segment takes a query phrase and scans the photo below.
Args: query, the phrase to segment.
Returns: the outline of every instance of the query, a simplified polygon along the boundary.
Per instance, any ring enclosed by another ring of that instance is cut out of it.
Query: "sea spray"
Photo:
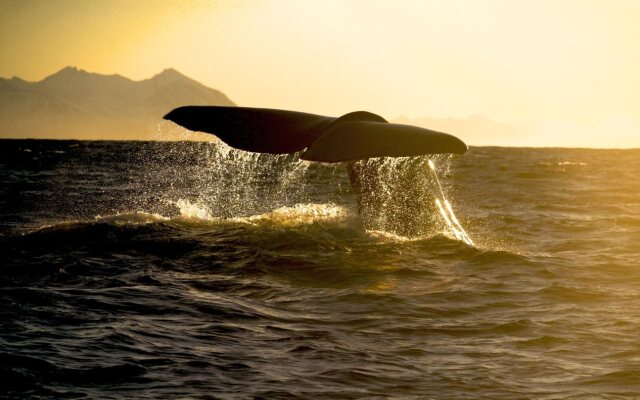
[[[432,175],[426,172],[425,168],[429,159],[425,157],[400,157],[398,158],[372,158],[356,162],[349,166],[352,183],[358,195],[358,208],[366,229],[373,231],[383,231],[407,237],[415,238],[428,236],[440,233],[443,229],[434,201]]]
[[[140,210],[157,212],[166,215],[184,214],[184,205],[188,203],[207,211],[209,217],[229,218],[256,215],[281,207],[311,201],[313,191],[307,190],[309,162],[299,160],[296,154],[273,155],[246,152],[234,149],[220,142],[206,142],[198,143],[176,142],[159,147],[158,152],[147,154],[141,162],[145,164],[147,170],[145,179],[137,183],[140,187],[140,194],[132,206]],[[156,176],[161,168],[164,176]],[[170,146],[170,150],[166,151],[166,146]]]
[[[435,165],[432,160],[428,160],[429,169],[433,175],[433,179],[436,195],[435,202],[438,209],[445,222],[456,238],[473,247],[473,242],[464,229],[457,218],[450,203],[445,196],[436,171]]]
[[[364,230],[386,232],[409,238],[425,237],[448,231],[467,244],[471,242],[458,221],[448,200],[442,195],[435,194],[431,188],[438,186],[437,177],[427,171],[429,159],[425,157],[376,158],[354,162],[351,166],[361,178],[361,186],[354,188],[347,181],[344,164],[311,163],[299,159],[298,154],[273,155],[247,152],[234,149],[219,141],[207,142],[181,142],[167,143],[158,147],[158,151],[142,159],[146,169],[146,178],[140,182],[140,196],[129,210],[144,211],[172,217],[208,219],[248,218],[268,214],[278,209],[331,202],[344,209],[350,209],[349,215],[358,215]],[[440,172],[447,172],[449,156],[434,156],[439,162]],[[440,196],[440,205],[434,200]],[[157,176],[161,169],[164,176]],[[354,207],[358,202],[358,212]]]

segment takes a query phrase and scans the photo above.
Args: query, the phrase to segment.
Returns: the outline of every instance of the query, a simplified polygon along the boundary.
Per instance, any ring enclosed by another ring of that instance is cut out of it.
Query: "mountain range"
[[[29,82],[17,77],[6,79],[0,78],[0,138],[110,139],[121,140],[162,140],[166,139],[215,140],[211,134],[190,133],[162,120],[162,116],[174,108],[183,105],[235,105],[224,93],[201,84],[173,69],[167,69],[149,79],[134,81],[120,75],[106,75],[89,72],[69,66],[37,82]],[[457,134],[466,139],[477,138],[479,133],[490,142],[499,143],[506,138],[512,137],[516,127],[497,123],[482,117],[440,119],[425,117],[413,119],[399,117],[393,121]]]
[[[29,82],[17,77],[9,79],[0,78],[0,138],[22,138],[140,140],[216,140],[214,135],[190,132],[162,119],[167,112],[181,105],[235,105],[224,93],[206,86],[172,69],[167,69],[149,79],[134,81],[120,75],[106,75],[88,72],[74,67],[67,67],[37,82]],[[584,126],[560,121],[507,123],[497,122],[481,116],[473,116],[464,118],[396,117],[392,122],[421,126],[425,128],[454,134],[471,145],[534,146],[574,146],[578,143],[585,147],[640,147],[640,123],[625,115],[611,117],[594,126]]]
[[[235,105],[224,93],[206,86],[172,69],[167,69],[149,79],[134,81],[120,75],[105,75],[89,72],[73,67],[67,67],[37,82],[29,82],[16,77],[9,79],[0,78],[0,137],[25,138],[122,139],[162,139],[162,116],[174,108],[183,105]]]

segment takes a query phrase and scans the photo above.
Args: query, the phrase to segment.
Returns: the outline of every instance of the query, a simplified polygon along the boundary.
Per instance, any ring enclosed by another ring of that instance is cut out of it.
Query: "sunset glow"
[[[458,134],[471,144],[595,147],[640,147],[640,47],[636,44],[640,34],[640,3],[632,1],[490,1],[322,1],[242,1],[236,2],[182,1],[0,1],[0,76],[39,80],[70,64],[92,72],[121,75],[135,79],[146,79],[169,66],[229,96],[237,105],[293,109],[333,116],[362,108],[391,118],[465,118],[479,116],[500,123],[527,127],[509,130],[507,137],[499,137],[472,127]]]

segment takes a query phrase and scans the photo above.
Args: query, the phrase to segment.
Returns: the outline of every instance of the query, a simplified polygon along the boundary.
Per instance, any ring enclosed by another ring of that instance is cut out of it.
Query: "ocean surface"
[[[640,150],[473,148],[465,155],[431,157],[437,176],[430,170],[427,158],[376,159],[356,164],[371,180],[361,198],[351,189],[345,166],[302,162],[294,155],[278,156],[244,153],[213,142],[105,142],[2,140],[0,146],[0,369],[2,398],[288,399],[293,398],[348,399],[607,399],[640,398]]]

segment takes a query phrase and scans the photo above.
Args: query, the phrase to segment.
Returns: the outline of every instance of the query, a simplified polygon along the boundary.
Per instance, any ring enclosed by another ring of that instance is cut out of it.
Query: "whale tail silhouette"
[[[394,124],[375,114],[364,111],[358,111],[346,114],[338,118],[299,112],[273,109],[218,106],[183,106],[170,111],[164,118],[190,130],[204,132],[213,134],[231,147],[247,151],[276,154],[290,153],[303,151],[301,158],[309,161],[330,162],[354,161],[375,157],[399,157],[441,153],[464,154],[467,149],[466,144],[453,135],[408,125]]]
[[[376,221],[376,212],[388,212],[384,209],[385,202],[380,200],[379,195],[387,191],[380,189],[386,184],[377,166],[383,159],[374,160],[372,165],[364,164],[356,161],[377,157],[402,157],[441,153],[464,154],[467,149],[466,144],[454,136],[413,126],[390,123],[380,116],[366,111],[358,111],[346,114],[338,118],[284,110],[256,108],[209,106],[183,106],[170,111],[164,118],[193,131],[199,131],[213,134],[229,146],[246,151],[277,154],[301,152],[300,159],[330,163],[345,162],[351,186],[356,196],[359,212],[365,221]],[[421,195],[423,188],[416,184],[415,174],[425,170],[419,164],[409,162],[392,185],[402,191],[402,198],[415,200],[416,204],[404,204],[400,207],[392,207],[392,224],[384,227],[398,233],[411,235],[420,232],[426,214],[434,212]]]

